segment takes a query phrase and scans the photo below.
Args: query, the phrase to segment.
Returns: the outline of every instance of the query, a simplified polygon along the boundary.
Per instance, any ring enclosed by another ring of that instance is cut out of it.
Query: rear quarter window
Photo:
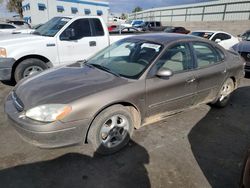
[[[104,32],[102,24],[100,20],[98,19],[91,19],[92,25],[92,26],[94,30],[95,31],[93,35],[96,36],[104,36]]]

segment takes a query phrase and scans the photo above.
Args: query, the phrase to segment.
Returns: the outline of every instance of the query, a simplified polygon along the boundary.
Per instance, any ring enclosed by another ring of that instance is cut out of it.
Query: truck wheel
[[[126,145],[129,141],[134,129],[132,116],[128,108],[121,105],[116,105],[108,108],[101,112],[94,120],[90,128],[88,135],[88,139],[97,153],[105,155],[114,153],[118,151]]]
[[[230,98],[230,96],[234,89],[234,83],[232,79],[230,78],[228,78],[224,83],[220,90],[219,94],[217,98],[217,100],[214,104],[214,106],[221,108],[225,107],[228,103]]]
[[[39,59],[31,58],[30,59],[26,59],[19,63],[15,70],[14,75],[15,81],[17,82],[21,80],[21,79],[38,73],[38,72],[42,72],[44,70],[48,68],[48,65],[47,67],[46,63]]]

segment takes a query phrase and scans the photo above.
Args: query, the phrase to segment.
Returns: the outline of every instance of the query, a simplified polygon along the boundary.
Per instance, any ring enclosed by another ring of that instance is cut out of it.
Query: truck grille
[[[16,109],[20,112],[22,112],[24,110],[24,106],[22,102],[18,97],[14,91],[11,93],[11,97],[13,101],[13,103]]]

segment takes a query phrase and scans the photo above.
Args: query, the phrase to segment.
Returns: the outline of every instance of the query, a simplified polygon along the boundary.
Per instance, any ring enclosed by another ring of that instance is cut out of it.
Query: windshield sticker
[[[159,52],[161,45],[153,44],[149,43],[145,43],[143,44],[142,44],[141,48],[145,48],[143,47],[148,48],[154,49],[156,52]]]

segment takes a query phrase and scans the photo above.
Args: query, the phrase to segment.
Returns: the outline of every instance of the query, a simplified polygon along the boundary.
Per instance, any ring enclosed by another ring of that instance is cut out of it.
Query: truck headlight
[[[66,116],[72,111],[72,107],[67,105],[61,104],[44,104],[46,105],[41,105],[28,110],[27,111],[25,114],[25,116],[29,118],[37,121],[46,122],[51,122],[63,119]]]
[[[5,48],[1,48],[0,46],[0,57],[5,57],[3,58],[7,57],[7,52]]]

